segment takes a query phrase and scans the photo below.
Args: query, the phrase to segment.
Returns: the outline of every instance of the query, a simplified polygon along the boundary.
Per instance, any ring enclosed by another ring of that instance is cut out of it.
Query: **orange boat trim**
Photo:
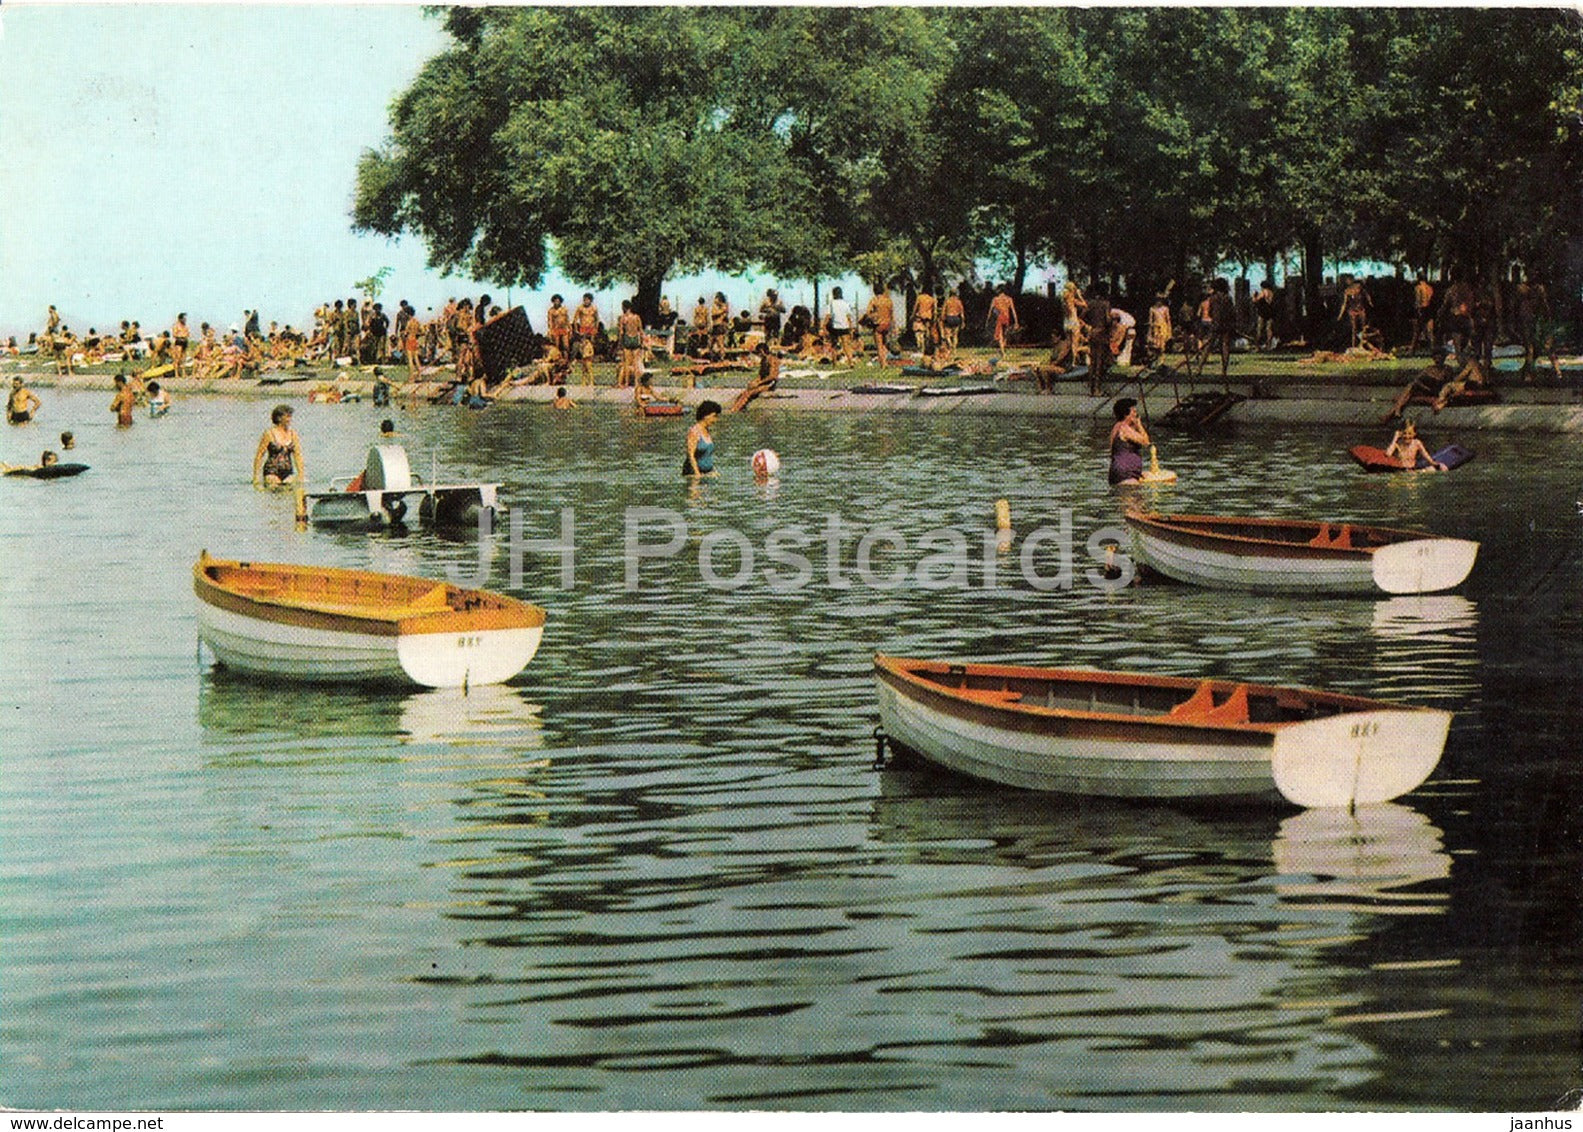
[[[1002,729],[1075,738],[1156,741],[1174,733],[1189,742],[1211,733],[1222,746],[1267,746],[1286,722],[1248,722],[1246,715],[1249,696],[1272,700],[1279,706],[1295,708],[1316,703],[1340,712],[1399,706],[1338,693],[1224,681],[1149,675],[912,660],[879,655],[874,659],[878,678],[909,698],[957,718]],[[1020,694],[1010,690],[954,688],[923,678],[919,673],[950,674],[958,670],[965,676],[994,679],[1068,680],[1080,684],[1161,689],[1182,692],[1185,698],[1172,710],[1153,716],[1022,703]],[[1212,706],[1214,692],[1228,697],[1220,706]]]
[[[194,566],[194,593],[205,604],[259,620],[315,630],[395,637],[436,633],[458,633],[541,627],[546,622],[543,609],[504,595],[461,588],[428,579],[325,567],[231,561],[212,558],[205,551]],[[226,571],[247,572],[253,579],[276,574],[282,583],[266,592],[248,593],[245,586],[224,584]],[[324,582],[352,591],[377,589],[380,593],[348,601],[327,600],[338,596]],[[319,592],[292,584],[297,581],[320,582]]]

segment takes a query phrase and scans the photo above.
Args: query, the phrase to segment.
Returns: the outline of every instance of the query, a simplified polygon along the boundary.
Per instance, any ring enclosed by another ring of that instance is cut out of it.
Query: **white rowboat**
[[[424,578],[312,566],[242,562],[211,558],[205,550],[193,568],[199,637],[221,664],[237,671],[284,680],[317,683],[388,683],[434,687],[495,684],[517,675],[535,654],[542,636],[546,613],[537,606],[487,591],[466,589]]]
[[[1479,544],[1468,540],[1438,537],[1427,532],[1312,520],[1135,513],[1126,515],[1136,559],[1172,579],[1206,587],[1301,594],[1401,594],[1438,592],[1458,586],[1472,570]]]
[[[1056,793],[1147,798],[1261,798],[1278,794],[1303,807],[1349,806],[1388,801],[1419,786],[1438,765],[1449,729],[1451,713],[1314,690],[1151,675],[970,664],[876,656],[875,669],[882,729],[891,741],[957,773],[1004,785]]]

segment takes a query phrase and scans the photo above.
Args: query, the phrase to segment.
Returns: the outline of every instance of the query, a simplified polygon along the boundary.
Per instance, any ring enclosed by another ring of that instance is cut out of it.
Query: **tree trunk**
[[[1025,228],[1019,217],[1014,220],[1012,235],[1015,259],[1015,266],[1012,287],[1013,296],[1022,294],[1025,284],[1029,258]]]
[[[645,325],[654,325],[657,319],[659,302],[666,272],[666,268],[657,268],[650,272],[645,272],[637,281],[637,289],[634,301],[634,307],[644,320]]]
[[[933,252],[938,241],[927,242],[920,237],[913,237],[909,241],[914,252],[917,256],[920,270],[914,280],[912,272],[908,269],[909,284],[917,290],[933,290],[936,282],[936,262]]]
[[[1303,233],[1302,241],[1304,276],[1304,299],[1306,311],[1306,335],[1311,347],[1317,349],[1324,330],[1325,313],[1319,297],[1323,273],[1323,243],[1318,229],[1309,229]]]

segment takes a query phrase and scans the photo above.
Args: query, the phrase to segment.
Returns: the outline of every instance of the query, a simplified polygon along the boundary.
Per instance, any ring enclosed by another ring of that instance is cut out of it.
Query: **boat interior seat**
[[[430,612],[444,609],[448,607],[447,594],[447,586],[443,583],[437,583],[430,589],[404,605],[406,609],[415,612]]]
[[[1220,725],[1243,723],[1249,722],[1249,707],[1246,685],[1238,684],[1224,702],[1217,705],[1214,700],[1213,688],[1210,682],[1206,681],[1199,685],[1192,696],[1175,706],[1166,713],[1168,718],[1187,722]]]
[[[1348,525],[1342,524],[1334,535],[1331,534],[1329,524],[1321,524],[1318,533],[1310,541],[1309,545],[1320,548],[1331,548],[1352,549],[1352,528]]]
[[[1008,704],[1020,702],[1024,695],[1020,692],[1000,689],[964,688],[955,689],[956,694],[966,699],[987,704]]]
[[[1250,718],[1247,690],[1246,685],[1238,684],[1223,704],[1209,710],[1204,717],[1206,722],[1219,725],[1248,723]]]
[[[1200,717],[1212,709],[1214,705],[1212,685],[1206,681],[1199,685],[1192,696],[1171,708],[1166,714],[1169,718],[1178,719]]]

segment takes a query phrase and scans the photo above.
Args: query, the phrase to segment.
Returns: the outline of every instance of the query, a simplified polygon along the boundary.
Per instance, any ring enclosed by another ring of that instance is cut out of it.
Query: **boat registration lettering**
[[[474,635],[465,635],[457,637],[457,648],[470,648],[477,647],[480,643],[481,637]]]
[[[1351,737],[1356,738],[1366,738],[1377,734],[1380,726],[1377,720],[1353,724],[1351,728]]]

